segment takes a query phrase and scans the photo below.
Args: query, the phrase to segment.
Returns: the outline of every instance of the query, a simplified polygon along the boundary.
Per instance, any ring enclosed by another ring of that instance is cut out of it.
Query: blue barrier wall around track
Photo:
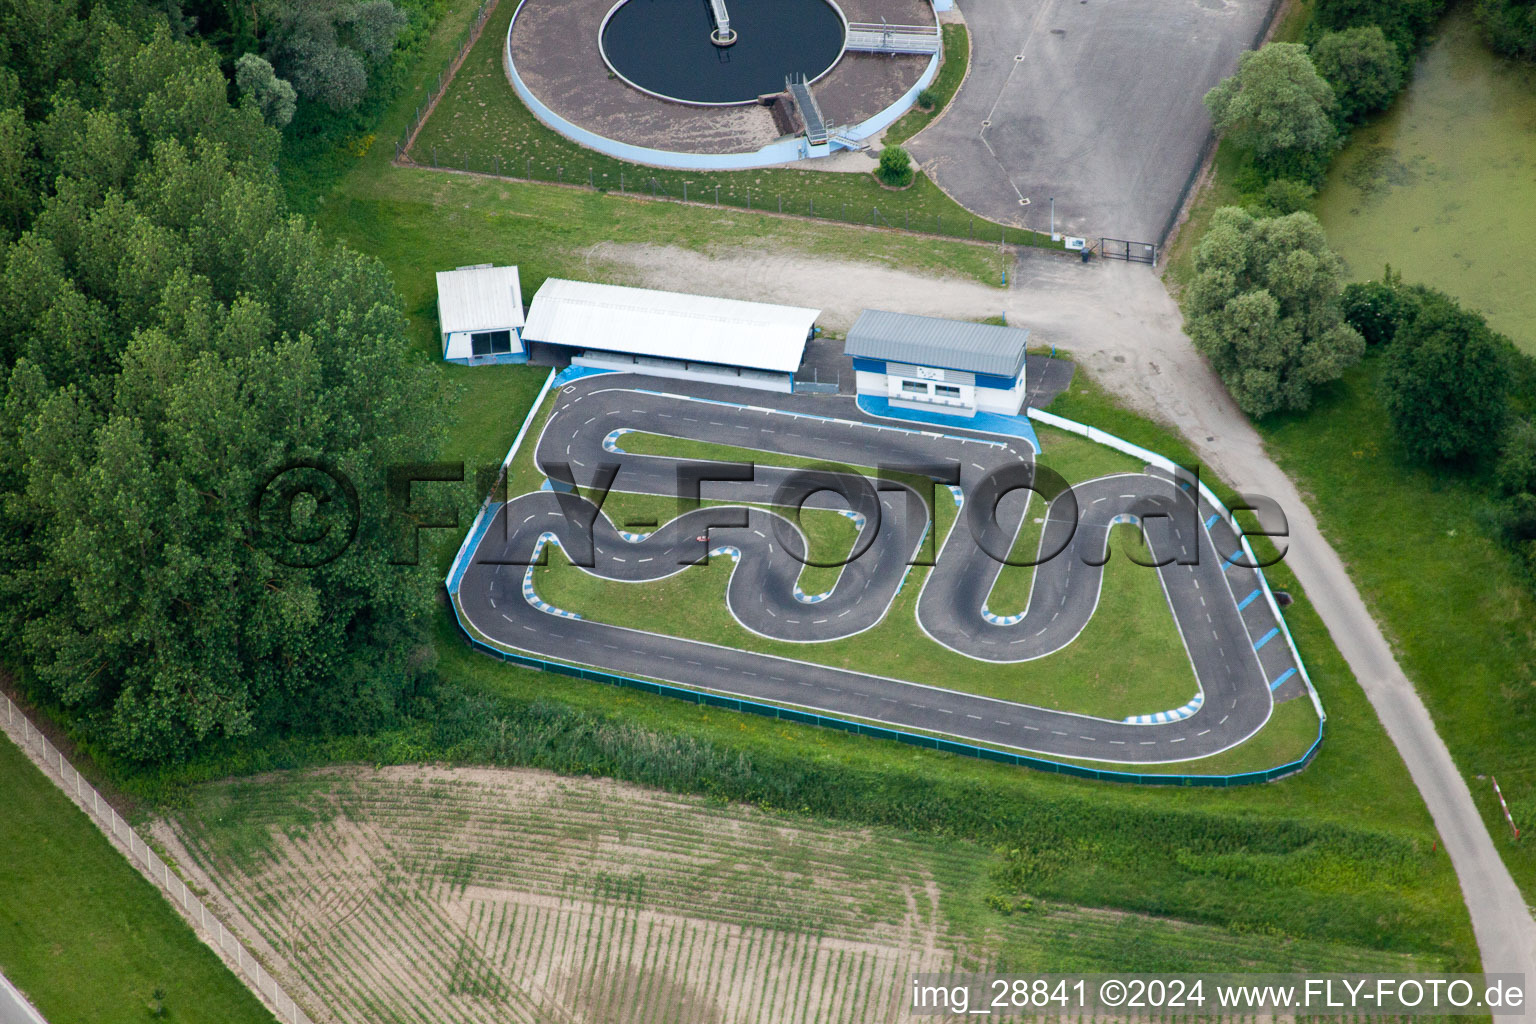
[[[1190,775],[1171,773],[1141,773],[1097,768],[874,725],[847,719],[677,686],[544,659],[500,648],[482,641],[463,619],[457,598],[458,586],[478,541],[498,505],[488,498],[460,549],[445,581],[458,628],[474,648],[497,659],[524,667],[678,699],[703,706],[724,709],[908,744],[912,746],[1053,773],[1101,781],[1160,786],[1229,787],[1271,782],[1304,769],[1315,756],[1323,741],[1326,716],[1308,677],[1306,686],[1319,715],[1318,735],[1300,759],[1262,771],[1221,775]],[[1139,455],[1149,456],[1153,464],[1172,463],[1157,454],[1078,423],[1030,409],[1031,417]],[[509,466],[550,389],[564,383],[552,369],[505,458],[503,468]],[[1290,643],[1298,666],[1303,666],[1287,628],[1284,637]],[[1225,509],[1212,493],[1207,497],[1218,508]],[[1284,621],[1276,607],[1276,615],[1284,628]]]
[[[893,729],[836,717],[611,673],[600,670],[551,661],[501,649],[478,639],[463,620],[456,598],[452,600],[456,621],[462,633],[474,648],[500,660],[533,669],[682,700],[706,707],[719,708],[908,744],[917,747],[1053,773],[1095,780],[1145,785],[1211,787],[1222,788],[1271,782],[1299,771],[1308,765],[1322,744],[1324,726],[1319,722],[1318,736],[1298,760],[1263,771],[1225,775],[1195,775],[1125,772],[1055,761],[1041,757]]]

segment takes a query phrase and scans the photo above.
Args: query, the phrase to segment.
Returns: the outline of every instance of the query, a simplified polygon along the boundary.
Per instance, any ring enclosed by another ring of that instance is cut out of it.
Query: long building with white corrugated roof
[[[820,311],[816,309],[554,278],[548,278],[535,293],[521,334],[525,344],[549,346],[569,355],[572,365],[636,372],[665,377],[682,377],[790,393]]]

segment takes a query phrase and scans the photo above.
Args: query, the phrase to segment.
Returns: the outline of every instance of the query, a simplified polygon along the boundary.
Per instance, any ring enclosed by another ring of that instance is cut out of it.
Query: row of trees
[[[1476,16],[1486,41],[1491,48],[1503,55],[1527,61],[1536,61],[1536,0],[1477,0],[1475,7]]]
[[[1319,0],[1301,43],[1272,43],[1242,56],[1235,74],[1217,85],[1204,97],[1216,131],[1244,149],[1250,160],[1238,183],[1251,208],[1280,215],[1301,208],[1321,182],[1331,159],[1353,127],[1386,108],[1406,84],[1407,72],[1445,5],[1445,0]]]
[[[218,54],[137,5],[79,11],[70,0],[35,0],[0,19],[0,207],[0,569],[0,648],[36,696],[64,709],[83,739],[124,758],[157,763],[189,756],[207,744],[268,729],[345,728],[388,716],[427,658],[420,636],[434,585],[424,571],[395,566],[383,481],[387,465],[429,459],[437,447],[429,410],[439,398],[430,368],[411,356],[392,283],[378,263],[327,243],[308,223],[285,212],[273,169],[280,139],[253,104],[231,105]],[[353,522],[331,522],[341,502],[309,484],[277,497],[275,514],[258,501],[275,473],[292,464],[313,464],[352,482],[359,503]],[[269,517],[284,531],[357,530],[354,542],[327,565],[304,569],[263,538]]]
[[[1343,263],[1328,247],[1322,228],[1304,209],[1349,129],[1388,106],[1403,87],[1409,63],[1444,8],[1444,0],[1318,0],[1301,43],[1272,43],[1241,56],[1236,72],[1204,97],[1216,131],[1242,151],[1246,164],[1236,183],[1245,203],[1218,212],[1195,252],[1195,277],[1185,295],[1186,327],[1243,408],[1252,416],[1308,408],[1315,387],[1336,379],[1365,353],[1366,340],[1344,317],[1339,297]]]

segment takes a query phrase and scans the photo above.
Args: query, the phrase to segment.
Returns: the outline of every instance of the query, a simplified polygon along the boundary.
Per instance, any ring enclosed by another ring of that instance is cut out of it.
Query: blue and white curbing
[[[536,594],[533,584],[535,565],[530,564],[526,569],[522,589],[522,595],[527,602],[539,611],[559,617],[571,619],[580,619],[584,617],[579,614],[561,609],[546,602]],[[529,562],[536,562],[547,543],[557,548],[561,546],[557,537],[552,533],[544,532],[539,537]]]
[[[1138,725],[1151,725],[1179,721],[1193,716],[1203,704],[1205,696],[1201,693],[1196,695],[1193,699],[1181,707],[1168,711],[1126,717],[1123,721],[1127,724]]]
[[[992,612],[984,605],[980,612],[984,620],[993,625],[1002,626],[1009,626],[1016,625],[1026,617],[1023,612],[1007,616],[999,616]]]
[[[1187,489],[1186,471],[1164,456],[1093,427],[1031,407],[1027,410],[1029,417],[1143,459],[1149,464],[1167,471]],[[1260,591],[1280,628],[1311,702],[1320,720],[1326,721],[1327,715],[1277,602],[1262,569],[1256,569]],[[1224,519],[1230,521],[1233,517],[1218,497],[1203,481],[1198,481],[1200,496]],[[1259,560],[1254,556],[1246,536],[1241,538],[1242,549],[1238,554],[1246,554],[1252,561],[1248,564],[1257,565]],[[1223,568],[1224,573],[1232,566],[1229,561]]]
[[[957,508],[963,507],[964,497],[963,491],[961,487],[956,485],[946,485],[951,493],[954,501]]]
[[[616,445],[619,438],[628,433],[635,432],[633,428],[618,428],[609,432],[605,437],[602,443],[603,450],[614,453],[624,454],[623,450]]]
[[[617,531],[620,538],[629,543],[639,543],[644,541],[652,535],[652,533],[637,533],[621,530]]]

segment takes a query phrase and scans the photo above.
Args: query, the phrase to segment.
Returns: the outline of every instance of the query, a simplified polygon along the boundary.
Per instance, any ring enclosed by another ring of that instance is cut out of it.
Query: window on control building
[[[482,355],[508,353],[512,350],[511,339],[511,333],[508,329],[503,331],[478,332],[472,334],[472,354],[477,356]]]
[[[901,381],[901,390],[906,393],[921,394],[925,395],[928,394],[928,386],[926,382],[910,381]]]

